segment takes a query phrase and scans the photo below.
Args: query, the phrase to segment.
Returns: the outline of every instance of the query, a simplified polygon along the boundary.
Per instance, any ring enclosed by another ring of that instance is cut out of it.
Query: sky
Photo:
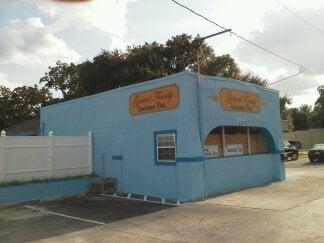
[[[222,30],[168,0],[96,0],[75,4],[65,4],[49,0],[0,0],[0,84],[12,88],[22,85],[29,85],[38,84],[40,79],[48,69],[48,66],[54,65],[57,60],[78,63],[86,60],[90,60],[102,50],[124,49],[129,45],[138,45],[148,42],[157,41],[163,43],[172,36],[184,33],[205,36]],[[297,107],[303,104],[313,105],[318,96],[317,87],[324,84],[324,0],[243,0],[178,0],[182,3],[202,14],[252,41],[285,57],[307,68],[302,74],[270,86],[280,91],[280,95],[290,95],[293,100],[292,107]],[[299,68],[259,49],[228,33],[206,40],[214,48],[216,55],[231,54],[239,65],[243,72],[250,72],[274,82],[285,77],[298,73]],[[282,4],[302,17],[309,25],[305,23],[278,3]]]

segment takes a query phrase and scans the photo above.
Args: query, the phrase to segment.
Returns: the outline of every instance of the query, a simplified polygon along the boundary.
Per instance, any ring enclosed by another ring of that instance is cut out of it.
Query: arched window
[[[204,152],[205,158],[220,157],[224,157],[223,146],[222,127],[216,127],[210,132],[205,140],[204,145]]]
[[[271,153],[274,149],[274,143],[271,134],[264,128],[254,127],[232,126],[219,126],[210,131],[204,142],[204,150],[205,158],[221,157],[234,156],[240,156],[256,154],[260,154]]]

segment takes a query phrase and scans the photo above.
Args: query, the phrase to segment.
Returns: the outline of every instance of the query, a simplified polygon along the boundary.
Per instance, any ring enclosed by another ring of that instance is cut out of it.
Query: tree
[[[76,78],[77,80],[76,74],[77,76],[76,67],[73,63],[69,64],[60,62],[62,61],[57,61],[55,66],[50,66],[49,68],[49,72],[45,73],[45,77],[44,75],[40,80],[40,83],[45,83],[45,87],[49,88],[53,88],[55,91],[60,90],[62,94],[64,99],[67,99],[68,97],[75,96],[77,83]]]
[[[3,129],[13,124],[26,120],[39,117],[39,109],[41,105],[51,100],[52,98],[51,94],[47,88],[40,88],[36,85],[32,86],[24,86],[18,87],[12,90],[4,87],[0,87],[0,110],[1,114],[0,121],[0,129]]]
[[[292,102],[292,98],[287,95],[282,96],[284,97],[280,97],[280,111],[281,119],[286,120],[287,120],[287,114],[288,116],[287,109],[287,105],[290,105]]]
[[[250,73],[245,73],[247,74],[243,74],[238,77],[238,79],[244,81],[252,83],[263,86],[266,86],[268,82],[267,81],[266,79],[263,79],[256,75],[254,75]]]
[[[78,65],[63,63],[58,61],[54,67],[49,67],[49,71],[40,80],[46,87],[61,91],[64,100],[89,95],[108,90],[173,74],[184,70],[197,71],[197,44],[200,36],[194,38],[188,34],[183,34],[172,37],[163,44],[154,42],[136,46],[129,46],[125,52],[116,50],[112,51],[103,50],[91,61],[86,61]],[[250,74],[242,74],[235,60],[229,55],[216,56],[212,48],[204,42],[199,47],[201,72],[204,74],[240,79],[244,81],[266,86],[266,80],[262,79],[257,76]]]
[[[0,130],[10,125],[11,122],[9,114],[10,108],[10,99],[11,93],[10,89],[7,88],[3,86],[0,86],[0,115],[1,113],[0,120]]]
[[[312,121],[314,125],[314,127],[324,128],[324,85],[320,86],[317,89],[319,93],[319,98],[316,100],[313,113]]]
[[[234,59],[230,57],[231,56],[227,54],[220,56],[214,57],[204,63],[201,69],[201,72],[209,75],[225,77],[234,78],[238,79],[241,77],[240,72],[241,72],[237,64],[236,64]]]
[[[125,83],[130,83],[134,82],[134,80],[130,80],[135,77],[135,82],[137,82],[141,80],[145,81],[148,80],[168,75],[169,72],[168,67],[169,62],[166,57],[166,51],[164,46],[155,42],[151,43],[152,44],[146,43],[141,46],[128,47],[125,56],[125,64],[127,67],[127,82]]]
[[[308,105],[303,104],[298,108],[293,108],[289,109],[289,113],[293,120],[294,129],[297,130],[306,130],[310,128],[310,118],[312,110],[312,107]]]
[[[167,40],[164,49],[164,56],[168,73],[171,74],[186,70],[190,70],[192,71],[197,69],[197,63],[196,65],[197,55],[196,57],[197,49],[197,43],[199,36],[193,39],[191,35],[183,34],[172,37],[170,40]],[[207,60],[210,56],[214,56],[213,50],[204,43],[200,46],[200,50],[204,55],[204,59],[203,57],[201,61]]]

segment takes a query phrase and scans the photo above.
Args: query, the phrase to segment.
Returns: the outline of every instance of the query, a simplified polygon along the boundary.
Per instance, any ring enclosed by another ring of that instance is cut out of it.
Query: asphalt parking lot
[[[0,208],[0,242],[16,242],[33,241],[56,242],[186,242],[213,242],[220,241],[231,242],[235,241],[246,242],[294,242],[298,241],[309,242],[324,242],[324,163],[311,164],[305,159],[286,162],[287,181],[241,191],[213,198],[198,202],[175,206],[156,204],[130,200],[93,196],[85,196],[49,202],[36,202]]]

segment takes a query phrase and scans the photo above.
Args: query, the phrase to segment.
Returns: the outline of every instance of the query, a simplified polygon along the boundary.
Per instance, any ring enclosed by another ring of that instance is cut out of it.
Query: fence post
[[[5,154],[6,156],[5,151],[6,153],[5,149],[6,149],[5,147],[6,143],[5,139],[6,133],[5,131],[1,131],[0,144],[0,178],[3,179],[5,178],[1,178],[5,175],[5,167],[6,159]]]
[[[53,135],[53,131],[50,131],[49,134],[49,177],[53,177],[54,173],[54,152]]]
[[[93,147],[93,135],[91,131],[90,131],[88,135],[88,159],[90,171],[90,174],[93,174]]]

